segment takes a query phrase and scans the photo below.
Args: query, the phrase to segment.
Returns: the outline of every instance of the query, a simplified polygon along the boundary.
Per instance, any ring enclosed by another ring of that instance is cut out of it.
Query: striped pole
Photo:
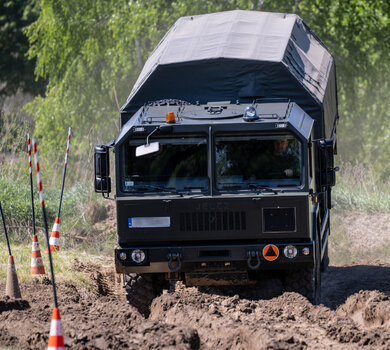
[[[66,152],[65,157],[64,168],[62,180],[62,184],[60,198],[58,211],[57,216],[54,223],[50,239],[50,250],[53,252],[59,251],[59,243],[60,221],[60,214],[62,202],[64,188],[65,182],[66,172],[68,160],[68,156],[70,145],[71,131],[71,127],[69,127],[68,135]]]
[[[46,213],[45,208],[44,196],[42,186],[41,176],[40,172],[39,161],[37,146],[35,139],[33,137],[32,142],[36,172],[38,188],[39,197],[42,210],[43,220],[45,231],[47,246],[49,246],[49,237],[48,230]],[[48,252],[49,256],[49,261],[51,273],[51,279],[53,292],[54,304],[55,308],[58,308],[57,296],[56,291],[55,279],[51,252],[49,248]]]
[[[31,194],[32,214],[32,218],[33,232],[33,236],[37,235],[36,234],[35,227],[35,214],[34,205],[33,186],[32,171],[31,152],[31,143],[30,136],[31,135],[27,134],[28,144],[28,156],[29,166],[30,184]]]
[[[5,222],[4,215],[2,208],[1,201],[0,202],[0,211],[3,224],[4,231],[6,239],[9,255],[10,256],[12,256],[10,245],[9,239]]]
[[[32,210],[33,237],[32,242],[32,253],[30,269],[30,275],[44,275],[45,271],[40,251],[38,239],[35,229],[35,214],[34,205],[33,186],[32,173],[31,150],[31,144],[30,135],[27,133],[28,147],[29,172],[30,178],[31,200]]]

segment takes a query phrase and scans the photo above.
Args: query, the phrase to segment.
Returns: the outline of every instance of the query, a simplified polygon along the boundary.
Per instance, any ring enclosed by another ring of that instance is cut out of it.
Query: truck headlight
[[[146,255],[144,251],[139,249],[135,249],[137,250],[133,250],[131,254],[131,258],[135,263],[140,264],[144,262],[146,257]]]
[[[291,259],[295,258],[297,255],[297,250],[295,246],[291,245],[288,245],[284,248],[283,252],[286,258]]]

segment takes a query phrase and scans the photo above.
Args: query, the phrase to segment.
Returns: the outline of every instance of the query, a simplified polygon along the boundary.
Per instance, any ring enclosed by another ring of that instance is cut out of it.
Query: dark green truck
[[[331,188],[335,183],[334,155],[336,150],[337,94],[334,58],[324,45],[296,15],[237,10],[212,14],[180,18],[153,51],[121,112],[121,129],[117,138],[108,144],[95,146],[95,190],[107,198],[112,189],[109,168],[109,149],[113,148],[115,156],[115,199],[117,210],[118,245],[115,250],[116,271],[124,275],[128,300],[146,314],[150,301],[169,285],[169,281],[181,280],[188,286],[221,285],[251,285],[261,281],[263,272],[272,271],[282,278],[286,290],[298,291],[317,303],[320,299],[321,273],[328,264],[328,240],[330,233]]]

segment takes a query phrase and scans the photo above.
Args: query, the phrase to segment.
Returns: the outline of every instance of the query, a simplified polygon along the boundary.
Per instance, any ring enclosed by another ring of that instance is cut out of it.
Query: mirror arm
[[[110,198],[107,194],[106,196],[105,193],[102,193],[102,197],[105,199],[111,200],[115,201],[115,198],[111,197]]]
[[[161,128],[159,126],[157,127],[147,136],[146,140],[146,144],[149,145],[149,137]]]
[[[115,139],[113,140],[112,140],[106,144],[104,145],[108,148],[113,148],[115,147],[115,143],[116,139]]]

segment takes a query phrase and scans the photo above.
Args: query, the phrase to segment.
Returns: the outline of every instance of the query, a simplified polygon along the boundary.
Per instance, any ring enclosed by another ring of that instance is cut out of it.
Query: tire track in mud
[[[305,298],[295,293],[284,293],[275,297],[260,287],[236,288],[186,288],[178,283],[175,293],[165,293],[152,302],[150,318],[146,319],[122,299],[124,291],[117,288],[119,284],[112,271],[96,265],[75,264],[75,269],[87,273],[93,283],[90,290],[68,283],[59,283],[59,301],[67,348],[78,349],[223,349],[358,349],[390,349],[390,265],[370,263],[360,265],[332,266],[323,277],[323,305],[314,306]],[[41,349],[47,346],[52,306],[49,286],[41,283],[30,283],[22,285],[23,300],[0,299],[0,345],[34,349]],[[265,287],[270,291],[270,285],[266,283]],[[0,290],[5,286],[0,284]]]

